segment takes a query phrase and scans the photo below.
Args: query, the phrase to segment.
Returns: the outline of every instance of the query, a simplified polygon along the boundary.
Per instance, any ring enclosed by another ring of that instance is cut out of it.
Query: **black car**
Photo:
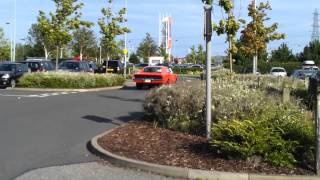
[[[67,61],[63,61],[59,66],[59,70],[63,71],[74,72],[93,72],[90,68],[89,62],[87,61],[70,60],[65,60]]]
[[[2,88],[11,87],[15,87],[18,80],[23,74],[28,72],[28,66],[25,64],[9,62],[2,62],[4,63],[0,63],[0,87]]]
[[[104,61],[103,66],[102,64],[102,68],[101,66],[98,71],[100,72],[98,73],[106,73],[106,71],[109,73],[113,73],[122,74],[124,70],[123,64],[122,64],[120,60],[110,60],[108,61]],[[108,64],[108,66],[105,65]],[[106,68],[107,66],[107,70]]]
[[[28,61],[24,61],[20,63],[26,64],[27,64],[27,65],[31,72],[42,72],[51,71],[55,70],[53,63],[51,61],[43,60],[26,60]]]

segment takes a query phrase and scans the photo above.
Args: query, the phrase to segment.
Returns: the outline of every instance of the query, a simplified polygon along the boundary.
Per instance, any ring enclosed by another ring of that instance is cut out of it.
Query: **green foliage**
[[[169,59],[169,55],[166,51],[166,49],[164,45],[161,45],[158,49],[160,57],[161,56],[165,58],[164,59],[167,63]]]
[[[316,64],[320,64],[320,41],[312,41],[314,42],[310,42],[306,47],[305,46],[302,53],[298,55],[300,56],[298,57],[300,61],[309,60],[314,60]]]
[[[123,85],[125,80],[122,76],[118,75],[114,75],[108,74],[109,75],[101,74],[79,73],[54,72],[46,72],[44,73],[34,73],[26,74],[22,77],[19,80],[18,86],[28,88],[70,88],[74,89],[89,88],[110,87],[113,86],[118,86]]]
[[[101,43],[101,44],[107,55],[107,59],[109,59],[119,55],[118,46],[119,48],[119,42],[117,41],[117,37],[126,33],[130,33],[130,29],[127,27],[121,27],[122,23],[128,22],[125,16],[127,10],[125,8],[121,8],[117,13],[114,13],[112,7],[113,0],[106,0],[108,1],[108,5],[107,7],[102,9],[101,11],[103,15],[103,17],[99,19],[98,23],[100,27],[100,33],[102,34]]]
[[[244,30],[241,32],[240,43],[240,50],[244,52],[247,56],[250,56],[257,55],[266,51],[267,44],[271,41],[276,40],[282,39],[286,36],[284,34],[278,33],[276,31],[278,27],[277,23],[270,24],[272,25],[266,27],[265,22],[271,18],[267,17],[266,11],[271,9],[269,2],[265,3],[260,3],[257,8],[253,0],[252,2],[248,8],[249,13],[248,14],[252,19],[252,21],[248,23]]]
[[[278,48],[277,50],[273,50],[271,53],[271,62],[281,62],[285,63],[286,62],[297,61],[297,59],[293,53],[292,54],[292,50],[290,50],[287,44],[283,43]]]
[[[138,57],[136,53],[132,53],[129,58],[129,62],[135,64],[136,64],[140,63],[140,59]]]
[[[74,55],[75,56],[79,56],[79,54],[81,58],[85,57],[89,58],[88,57],[94,58],[92,57],[97,57],[96,54],[98,48],[97,43],[96,37],[95,36],[94,31],[89,28],[85,27],[82,27],[73,32],[73,38],[72,43],[71,43]]]
[[[158,54],[158,47],[156,43],[149,33],[147,33],[145,38],[140,43],[137,49],[137,53],[138,57],[142,58],[145,63],[148,63],[148,60],[150,56],[154,56]]]
[[[9,60],[10,60],[10,46],[8,41],[5,37],[3,29],[0,26],[0,61]]]
[[[206,60],[206,56],[205,51],[202,45],[200,44],[199,44],[196,49],[194,45],[190,48],[190,53],[186,56],[186,60],[188,63],[199,64],[205,64]]]
[[[204,72],[202,71],[204,70],[197,68],[183,68],[176,67],[172,68],[173,72],[177,74],[181,74],[194,75],[199,75]]]
[[[154,119],[160,126],[172,129],[195,134],[202,134],[205,127],[205,121],[203,117],[204,101],[203,102],[204,96],[203,87],[200,83],[195,86],[187,83],[184,83],[177,86],[163,86],[159,88],[151,90],[147,95],[144,105],[144,108],[147,114],[152,116]]]
[[[242,75],[226,76],[229,71],[225,70],[213,71],[213,81],[212,114],[212,118],[214,123],[211,143],[215,150],[223,155],[239,158],[250,159],[256,156],[261,157],[264,162],[279,166],[292,167],[301,162],[312,164],[314,159],[313,154],[315,137],[313,132],[314,128],[309,112],[306,112],[304,106],[298,103],[294,100],[283,104],[281,95],[283,84],[292,85],[291,88],[297,89],[301,87],[290,78],[275,78],[271,76]],[[154,120],[158,124],[166,128],[194,134],[205,135],[205,119],[204,84],[192,82],[168,86],[163,86],[148,93],[144,105],[145,110]]]

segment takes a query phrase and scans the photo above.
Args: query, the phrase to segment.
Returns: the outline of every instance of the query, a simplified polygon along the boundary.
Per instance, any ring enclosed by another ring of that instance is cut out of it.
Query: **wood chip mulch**
[[[155,128],[152,123],[140,121],[133,121],[115,130],[104,137],[98,140],[98,143],[107,150],[118,155],[133,159],[164,165],[206,170],[253,173],[291,175],[315,175],[312,171],[301,168],[291,169],[271,166],[261,162],[253,162],[242,160],[233,160],[226,158],[224,158],[210,151],[210,147],[207,141],[204,137],[190,135],[182,133],[161,128]]]

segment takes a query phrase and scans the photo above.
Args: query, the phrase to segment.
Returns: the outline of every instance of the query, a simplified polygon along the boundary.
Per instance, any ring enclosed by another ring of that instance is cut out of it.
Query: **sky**
[[[128,0],[128,25],[132,32],[128,36],[128,49],[133,52],[137,47],[139,43],[145,37],[146,33],[150,33],[155,40],[158,41],[159,18],[159,14],[167,14],[173,16],[173,47],[172,51],[174,56],[184,56],[189,52],[192,45],[204,44],[203,33],[203,5],[200,0]],[[268,45],[268,51],[274,50],[283,42],[287,43],[294,53],[301,52],[303,48],[311,39],[313,19],[313,13],[317,7],[320,9],[320,0],[308,0],[304,1],[298,0],[269,0],[273,9],[267,13],[271,19],[268,23],[279,22],[279,27],[278,32],[286,33],[286,39],[273,42]],[[31,24],[35,23],[39,10],[46,12],[54,11],[54,5],[52,0],[17,0],[17,23],[16,27],[17,38],[17,42],[22,43],[27,34]],[[78,0],[86,5],[82,8],[83,19],[92,21],[96,24],[94,28],[99,38],[99,28],[96,22],[101,16],[101,8],[107,6],[107,0]],[[5,23],[9,22],[13,22],[14,10],[14,0],[0,0],[0,27],[4,28],[8,40],[12,32],[13,26]],[[227,47],[224,36],[213,35],[212,49],[213,55],[224,55]],[[247,16],[247,7],[250,0],[235,0],[235,6],[234,12],[236,17],[249,20]],[[220,7],[214,4],[213,19],[216,23],[222,18],[226,17],[222,12]],[[116,9],[124,6],[126,0],[115,0],[114,7]],[[264,0],[257,0],[257,2],[267,2]]]

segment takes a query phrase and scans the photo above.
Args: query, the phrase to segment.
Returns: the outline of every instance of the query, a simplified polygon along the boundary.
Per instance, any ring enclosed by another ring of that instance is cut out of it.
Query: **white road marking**
[[[26,95],[20,94],[0,94],[0,96],[7,97],[18,97],[22,98],[20,97],[29,98],[43,98],[53,96],[66,95],[71,94],[75,94],[80,92],[53,92],[55,93],[51,93],[37,94]]]

